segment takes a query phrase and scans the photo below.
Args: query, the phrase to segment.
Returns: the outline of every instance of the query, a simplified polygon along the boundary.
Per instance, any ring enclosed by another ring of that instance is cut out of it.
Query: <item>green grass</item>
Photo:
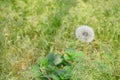
[[[32,80],[33,75],[29,72],[31,68],[31,66],[35,65],[38,58],[38,57],[43,56],[43,57],[47,54],[51,52],[64,54],[64,51],[68,48],[73,48],[77,51],[83,51],[83,46],[84,46],[81,42],[77,40],[75,34],[75,30],[78,26],[82,25],[86,25],[90,26],[94,29],[95,33],[95,40],[87,46],[88,51],[94,59],[99,61],[103,60],[106,64],[111,66],[113,67],[108,66],[107,70],[112,74],[114,74],[119,77],[117,78],[113,78],[116,76],[103,74],[105,72],[100,72],[98,67],[92,63],[90,63],[90,66],[94,66],[96,70],[92,70],[91,69],[89,73],[84,74],[84,69],[82,77],[86,76],[85,77],[84,80],[120,80],[120,75],[120,40],[120,0],[0,0],[0,80]],[[77,65],[76,66],[74,71],[73,69],[73,72],[77,73],[73,75],[73,80],[77,80],[81,75],[82,74],[76,71],[80,70],[84,67]],[[102,55],[107,53],[111,54],[111,57],[116,60],[114,61],[110,61],[107,63],[108,60],[104,59]],[[109,71],[109,68],[113,69]]]

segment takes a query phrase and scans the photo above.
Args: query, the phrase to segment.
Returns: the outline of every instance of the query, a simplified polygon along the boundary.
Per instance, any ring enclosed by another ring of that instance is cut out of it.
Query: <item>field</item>
[[[33,66],[36,65],[39,58],[40,57],[44,58],[47,54],[51,53],[60,54],[64,55],[68,49],[72,49],[73,51],[72,53],[78,52],[80,54],[82,51],[84,55],[84,48],[86,48],[87,52],[89,56],[85,55],[87,56],[87,64],[90,68],[87,71],[83,69],[85,67],[80,64],[84,64],[84,62],[80,62],[76,63],[71,73],[70,79],[66,79],[62,78],[58,79],[55,78],[54,80],[120,80],[120,0],[0,0],[0,80],[44,80],[39,78],[32,72],[31,71]],[[84,43],[81,42],[76,38],[75,33],[76,28],[80,26],[81,25],[86,25],[90,26],[94,29],[95,33],[95,37],[94,41],[93,41],[86,46],[84,47]],[[97,65],[93,63],[96,61]],[[53,80],[51,79],[44,79],[47,80]],[[101,63],[98,65],[99,61]],[[81,58],[77,57],[78,58],[81,60]],[[102,70],[101,68],[102,65]]]

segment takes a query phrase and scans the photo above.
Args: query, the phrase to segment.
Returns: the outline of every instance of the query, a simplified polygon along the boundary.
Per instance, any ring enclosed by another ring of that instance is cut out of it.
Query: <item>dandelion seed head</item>
[[[85,25],[81,26],[77,28],[75,33],[77,38],[82,42],[92,42],[94,38],[94,32],[92,28],[88,26],[83,26]]]

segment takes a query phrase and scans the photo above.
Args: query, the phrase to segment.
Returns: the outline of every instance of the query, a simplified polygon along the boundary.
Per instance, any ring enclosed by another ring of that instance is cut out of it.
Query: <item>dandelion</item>
[[[92,28],[88,26],[81,26],[77,28],[76,31],[76,37],[82,42],[92,42],[94,38],[94,32]]]

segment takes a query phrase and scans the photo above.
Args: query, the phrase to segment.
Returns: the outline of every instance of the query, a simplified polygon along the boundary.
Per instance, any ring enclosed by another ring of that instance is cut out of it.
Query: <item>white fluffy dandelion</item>
[[[76,31],[76,37],[82,42],[89,42],[93,41],[94,37],[94,32],[92,28],[88,26],[81,26],[77,28]]]

